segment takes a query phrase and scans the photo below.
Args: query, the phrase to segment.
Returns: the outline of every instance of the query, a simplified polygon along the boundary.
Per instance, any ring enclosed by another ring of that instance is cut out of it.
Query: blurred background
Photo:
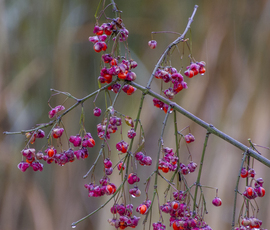
[[[270,53],[270,1],[227,1],[163,0],[149,1],[124,1],[116,0],[118,7],[123,11],[122,18],[126,27],[130,32],[128,41],[132,58],[138,62],[136,82],[145,85],[158,59],[168,44],[177,38],[172,34],[157,34],[153,36],[158,43],[157,49],[151,50],[147,45],[153,31],[173,31],[181,33],[184,29],[196,3],[200,5],[187,36],[191,39],[193,57],[198,61],[206,61],[206,75],[187,79],[189,90],[184,90],[175,97],[175,101],[192,113],[248,146],[248,137],[255,143],[264,146],[270,146],[269,132],[270,120],[270,89],[269,67]],[[50,121],[48,115],[49,107],[47,103],[51,95],[50,88],[66,91],[79,98],[83,97],[98,88],[97,79],[99,75],[101,54],[95,53],[88,37],[93,35],[94,17],[99,1],[80,1],[1,0],[0,5],[0,131],[18,131],[30,128],[36,124]],[[76,161],[63,167],[45,164],[43,172],[34,172],[29,168],[24,174],[16,168],[21,159],[20,151],[24,148],[25,139],[23,135],[0,136],[0,229],[7,230],[49,230],[62,230],[71,229],[71,223],[86,215],[101,205],[108,197],[98,198],[88,198],[84,184],[90,182],[91,178],[83,179],[98,153],[101,144],[96,135],[96,124],[102,120],[92,115],[94,106],[91,99],[84,104],[86,128],[96,138],[96,144],[85,161]],[[201,182],[202,184],[219,188],[219,195],[223,201],[223,205],[217,209],[211,203],[216,191],[209,189],[204,189],[209,214],[205,216],[206,222],[215,230],[230,229],[232,217],[234,189],[242,157],[241,151],[210,134]],[[145,151],[155,159],[157,151],[164,113],[153,106],[151,97],[147,95],[141,117],[146,137]],[[256,178],[263,177],[266,196],[257,200],[260,210],[256,217],[262,220],[264,229],[270,226],[269,212],[270,184],[268,177],[270,169],[258,162],[254,163]],[[189,125],[197,141],[189,145],[194,162],[199,163],[206,131],[183,116],[178,114],[178,130]],[[79,224],[76,229],[82,230],[99,229],[115,229],[107,224],[107,219],[112,217],[109,211],[110,204],[106,208]],[[134,95],[127,97],[121,95],[115,109],[135,119],[141,93],[137,91]],[[77,134],[80,128],[79,121],[81,108],[77,108],[62,119],[69,135]],[[175,148],[173,120],[170,116],[165,132],[164,141],[166,146]],[[184,68],[189,64],[187,48],[183,61],[176,49],[172,56],[172,65],[178,69]],[[51,99],[51,105],[56,106],[65,100],[65,96],[59,95]],[[100,94],[95,103],[105,111],[104,94]],[[188,153],[184,144],[180,149],[183,162],[187,163]],[[134,203],[138,205],[145,199],[143,182],[140,182],[142,194]],[[150,175],[154,166],[138,171],[139,176]],[[196,180],[196,172],[186,176],[190,185]],[[160,89],[160,82],[155,79],[152,87],[157,93]],[[103,176],[102,170],[97,169],[95,174],[96,182]],[[38,149],[46,143],[44,138],[33,145]],[[114,173],[110,180],[119,185],[118,174]],[[270,158],[269,150],[260,149],[263,156]],[[110,143],[120,140],[120,135],[116,134]],[[242,199],[239,195],[237,214],[242,204]],[[74,103],[71,98],[64,106],[68,107]],[[245,185],[241,180],[240,191],[244,191]],[[163,188],[167,185],[160,180],[158,185]],[[106,15],[113,17],[109,7]],[[167,224],[170,217],[164,215]],[[137,229],[143,229],[141,221]],[[183,52],[183,47],[179,44],[179,50]],[[102,17],[100,24],[106,21]],[[157,216],[152,219],[157,222]],[[163,194],[162,188],[159,194]]]

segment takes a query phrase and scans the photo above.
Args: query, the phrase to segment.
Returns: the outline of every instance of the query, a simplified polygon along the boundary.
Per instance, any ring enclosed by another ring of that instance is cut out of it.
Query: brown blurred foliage
[[[151,31],[175,31],[181,33],[184,29],[195,4],[200,5],[190,31],[187,35],[191,40],[193,56],[199,61],[204,60],[207,64],[206,75],[187,80],[189,88],[178,95],[176,101],[183,107],[197,116],[247,145],[249,137],[254,142],[263,146],[269,146],[270,108],[268,102],[270,95],[269,61],[270,57],[270,1],[227,1],[163,0],[149,1],[142,0],[132,1],[115,1],[123,12],[122,17],[129,32],[129,47],[132,52],[132,56],[139,64],[136,71],[138,83],[145,84],[149,78],[152,70],[159,57],[168,44],[176,38],[173,34],[158,34],[154,36],[158,43],[156,50],[150,50],[146,43],[151,39]],[[1,0],[0,5],[0,110],[0,131],[16,131],[33,127],[37,123],[47,122],[49,109],[47,102],[51,94],[49,89],[53,88],[69,92],[79,98],[84,96],[98,88],[97,79],[99,72],[100,55],[94,52],[88,38],[92,33],[95,22],[94,15],[99,1],[79,1]],[[44,164],[43,172],[34,173],[29,169],[23,174],[15,167],[21,160],[20,150],[24,147],[24,137],[19,135],[13,136],[1,136],[0,173],[0,230],[28,230],[37,229],[64,230],[69,229],[72,222],[77,220],[100,206],[105,199],[89,199],[84,185],[91,179],[82,179],[98,153],[98,142],[87,160],[74,162],[63,167]],[[207,223],[215,230],[230,229],[232,214],[234,188],[241,160],[241,151],[214,136],[210,136],[202,178],[202,184],[219,188],[219,194],[224,204],[218,208],[212,207],[211,202],[215,195],[214,190],[205,190],[209,214],[205,216]],[[152,99],[148,96],[144,106],[152,108],[143,110],[142,116],[147,142],[145,148],[149,155],[154,157],[158,148],[158,140],[164,114],[152,106]],[[266,196],[257,202],[260,208],[258,218],[262,220],[265,228],[270,226],[270,221],[268,217],[270,182],[266,179],[270,170],[260,163],[255,162],[256,177],[263,177],[265,181]],[[178,119],[178,129],[189,126],[197,140],[190,147],[194,162],[199,162],[205,135],[205,130],[179,114]],[[106,221],[112,216],[106,208],[78,225],[76,229],[113,229]],[[130,116],[135,116],[140,96],[139,91],[133,96],[120,99],[116,109]],[[68,114],[63,120],[69,134],[76,134],[79,130],[80,108]],[[96,136],[96,124],[100,121],[92,116],[93,103],[88,101],[85,105],[87,130]],[[188,59],[180,60],[180,54],[175,51],[172,60],[172,65],[179,69],[188,65]],[[165,145],[173,147],[173,124],[171,119],[166,130]],[[64,96],[56,96],[51,101],[53,106],[63,102]],[[105,110],[104,99],[101,95],[95,103]],[[261,148],[262,154],[269,158],[269,152]],[[195,175],[188,175],[191,184],[195,180]],[[158,81],[152,89],[159,90]],[[102,172],[97,171],[96,180]],[[150,174],[151,167],[145,170]],[[146,197],[142,194],[140,202]],[[117,174],[113,180],[117,183]],[[183,155],[187,154],[183,147]],[[186,56],[189,50],[185,49]]]

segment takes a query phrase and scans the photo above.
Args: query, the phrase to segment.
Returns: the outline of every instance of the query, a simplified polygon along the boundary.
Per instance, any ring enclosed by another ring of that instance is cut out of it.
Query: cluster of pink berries
[[[211,228],[203,221],[201,217],[197,215],[194,217],[192,217],[193,215],[192,211],[190,211],[190,206],[186,204],[183,200],[186,198],[186,194],[182,191],[177,191],[179,192],[174,192],[174,200],[166,202],[166,203],[161,206],[160,207],[161,211],[165,213],[170,214],[170,226],[172,226],[174,230],[178,230],[182,229],[186,230],[191,229],[197,230],[198,229],[211,230]]]
[[[171,82],[173,85],[173,87],[171,87],[165,90],[164,93],[167,98],[171,100],[173,97],[183,89],[184,89],[188,88],[186,82],[184,82],[184,79],[182,75],[178,72],[176,68],[172,67],[165,67],[164,69],[158,68],[155,74],[155,78],[160,79],[161,79],[166,83]]]
[[[257,197],[263,197],[265,194],[265,189],[263,188],[263,184],[264,182],[262,178],[254,179],[256,173],[254,169],[249,167],[243,167],[241,170],[240,175],[242,178],[246,178],[250,177],[251,179],[250,185],[246,187],[243,193],[242,194],[245,198],[251,200],[256,198]],[[241,226],[233,228],[236,230],[240,230],[257,229],[261,229],[262,221],[254,217],[244,216],[246,217],[242,217],[242,221],[238,223]],[[252,186],[252,182],[254,182],[254,186]]]
[[[107,36],[110,36],[113,32],[116,36],[119,32],[121,34],[117,37],[119,37],[119,41],[125,41],[127,38],[129,33],[127,29],[124,26],[121,18],[115,18],[117,19],[113,19],[111,23],[104,23],[100,26],[96,25],[94,28],[93,33],[97,35],[89,37],[89,41],[93,43],[94,43],[94,47],[93,47],[96,52],[106,51],[107,47],[107,45],[105,42],[105,41],[107,38]],[[115,40],[115,37],[112,39]]]
[[[48,147],[44,152],[47,154],[43,154],[40,150],[40,152],[38,152],[36,156],[38,160],[42,160],[46,161],[47,164],[51,164],[53,162],[61,166],[62,166],[69,162],[73,162],[75,158],[74,156],[75,156],[74,152],[72,149],[68,149],[68,150],[61,153],[57,153],[57,150],[52,146],[50,147]]]
[[[102,83],[111,83],[113,76],[117,76],[118,78],[119,79],[129,81],[134,81],[137,77],[135,73],[130,70],[133,69],[137,67],[137,63],[133,60],[129,60],[123,59],[119,64],[117,59],[113,58],[110,54],[105,54],[102,56],[104,63],[109,64],[109,68],[105,67],[101,69],[99,78],[97,79]]]
[[[187,70],[183,73],[188,77],[191,78],[196,75],[200,73],[201,75],[205,75],[204,74],[206,70],[205,67],[206,63],[203,61],[199,61],[201,62],[191,63],[190,66],[187,66]]]
[[[132,185],[133,184],[140,181],[140,179],[137,175],[136,173],[130,173],[128,176],[128,183]]]
[[[137,152],[135,155],[135,159],[140,162],[138,163],[143,166],[150,166],[152,163],[152,158],[149,156],[144,155],[142,152]]]
[[[173,217],[170,218],[170,226],[172,226],[174,230],[212,230],[212,229],[205,221],[201,220],[201,217],[197,216],[196,216],[192,218],[192,212],[188,212],[187,211],[186,216],[182,217],[178,218],[180,217],[175,218]]]
[[[21,153],[26,159],[27,163],[32,163],[36,158],[36,150],[32,148],[28,148],[30,149],[23,149],[21,152]]]
[[[116,127],[121,126],[122,122],[121,118],[120,118],[116,116],[112,116],[111,118],[110,116],[109,123],[107,129],[106,135],[106,139],[110,139],[110,134],[114,133],[116,132],[118,128]],[[107,119],[105,118],[102,122],[97,125],[98,138],[99,137],[101,139],[105,138],[104,137],[105,132],[107,123]]]
[[[263,182],[264,182],[262,178],[258,178],[260,179],[257,179],[255,183],[255,187],[249,186],[246,187],[244,192],[243,193],[244,196],[249,199],[254,199],[258,196],[259,197],[263,197],[265,194],[265,189],[261,186],[263,186]]]
[[[132,216],[133,210],[133,205],[131,204],[123,205],[125,204],[114,204],[111,208],[111,213],[115,216],[111,219],[107,219],[110,224],[111,225],[118,229],[124,229],[128,227],[134,228],[137,226],[140,219],[140,217]],[[119,216],[118,220],[117,218],[117,213]]]
[[[106,158],[105,160],[104,158],[103,165],[104,163],[105,173],[107,175],[111,175],[113,171],[112,165],[112,161],[108,158]]]
[[[255,180],[255,182],[254,187],[250,186],[248,186],[246,187],[244,193],[243,191],[243,195],[249,199],[255,199],[257,196],[262,197],[265,195],[265,189],[261,186],[263,186],[263,182],[264,182],[262,178],[259,178]],[[254,181],[254,178],[256,174],[255,170],[251,168],[246,169],[248,168],[243,167],[241,170],[240,176],[243,178],[251,177]]]
[[[38,161],[34,162],[30,162],[30,163],[26,161],[25,163],[25,161],[21,161],[18,165],[17,167],[23,172],[25,172],[27,169],[28,168],[31,166],[32,167],[34,171],[39,171],[37,170],[42,171],[43,169],[43,164],[42,164],[39,162]]]
[[[137,67],[137,63],[133,59],[128,60],[124,58],[118,57],[114,57],[110,54],[106,53],[101,56],[105,66],[107,64],[108,66],[103,67],[100,72],[100,75],[98,79],[100,83],[111,83],[113,79],[113,76],[117,76],[117,78],[121,80],[132,81],[136,80],[136,74],[131,70]],[[111,23],[104,23],[100,26],[96,25],[93,32],[97,35],[89,37],[89,41],[94,42],[94,50],[97,52],[106,51],[107,47],[105,41],[112,33],[116,36],[112,39],[115,40],[117,36],[119,41],[125,41],[128,37],[129,32],[124,26],[121,18],[113,19]],[[134,86],[125,85],[122,90],[129,95],[133,94],[136,90]],[[108,89],[116,93],[118,92],[121,86],[119,83],[116,83],[111,86]]]
[[[128,183],[131,184],[131,185],[140,181],[140,179],[137,175],[136,173],[130,173],[128,177]],[[134,188],[130,189],[129,192],[130,194],[133,198],[138,197],[141,195],[141,192],[139,188],[137,187],[139,186],[134,186]]]
[[[56,106],[55,108],[53,108],[50,110],[48,115],[51,120],[56,114],[57,114],[61,111],[65,109],[65,107],[61,105]]]
[[[175,171],[177,168],[178,157],[176,156],[175,155],[172,148],[166,147],[164,148],[163,149],[163,153],[165,154],[163,158],[161,159],[159,159],[159,164],[158,169],[164,171],[162,172],[166,173],[170,171]]]
[[[166,225],[162,224],[162,222],[156,222],[152,224],[153,228],[153,230],[165,230],[166,229]]]
[[[107,195],[111,195],[115,193],[117,188],[114,183],[110,183],[110,179],[106,176],[99,180],[100,184],[101,185],[96,185],[92,183],[86,184],[84,185],[86,189],[88,189],[89,194],[87,195],[90,197],[98,197],[102,196],[106,194]]]
[[[82,147],[86,148],[87,147],[91,148],[95,146],[95,141],[92,136],[91,133],[87,133],[83,136],[85,137],[83,139],[80,135],[80,134],[75,135],[77,136],[70,136],[69,140],[74,146],[75,147]]]
[[[257,229],[261,229],[262,221],[257,218],[253,217],[249,218],[243,218],[241,222],[241,226],[240,227],[236,227],[235,230],[240,230]]]
[[[28,140],[29,138],[29,142],[32,144],[35,142],[36,138],[43,138],[45,136],[45,132],[43,130],[39,129],[37,131],[29,132],[28,131],[25,135]]]
[[[169,107],[170,106],[166,104],[158,99],[154,98],[153,101],[154,106],[161,109],[162,110],[166,113],[168,112]],[[172,112],[173,109],[170,109],[169,113]]]
[[[116,144],[116,149],[121,152],[124,153],[126,153],[128,148],[129,144],[123,140],[119,142]]]
[[[18,164],[18,168],[22,171],[25,172],[30,165],[34,171],[43,171],[43,165],[38,161],[43,160],[48,164],[55,163],[62,166],[69,162],[73,162],[76,156],[77,159],[83,159],[87,158],[89,154],[87,147],[91,148],[95,146],[95,141],[90,133],[86,133],[83,138],[78,134],[75,136],[70,136],[69,140],[75,147],[79,147],[81,148],[75,151],[71,148],[58,154],[57,151],[53,146],[49,146],[44,152],[40,151],[36,152],[35,148],[26,148],[21,151],[22,156],[26,158],[26,161],[22,161]],[[40,129],[36,131],[31,133],[26,133],[26,137],[30,138],[30,143],[33,144],[37,138],[42,138],[45,136],[45,132]],[[51,134],[52,138],[58,139],[63,135],[64,129],[58,126],[52,129]],[[63,106],[58,106],[49,111],[49,116],[53,117],[54,115],[62,109],[64,109]]]
[[[76,155],[76,153],[74,153],[72,149],[70,149],[61,153],[57,154],[57,150],[53,147],[49,147],[44,151],[47,155],[44,154],[40,151],[36,153],[35,154],[35,149],[31,148],[22,150],[22,154],[25,158],[26,156],[26,161],[21,161],[18,166],[18,167],[23,173],[30,166],[32,167],[34,171],[42,171],[43,169],[43,164],[40,163],[39,160],[43,160],[48,164],[52,164],[50,163],[54,162],[59,165],[62,166],[69,162],[73,162],[75,158],[74,159],[74,155]],[[84,156],[88,157],[88,152],[83,154],[85,155]]]
[[[194,172],[197,166],[197,164],[195,162],[191,161],[190,162],[188,165],[186,165],[182,163],[180,163],[180,167],[179,172],[181,172],[181,174],[186,175],[190,173]]]
[[[248,169],[244,167],[241,169],[241,174],[239,175],[243,178],[249,177],[254,178],[256,174],[255,170],[252,168],[248,168]]]

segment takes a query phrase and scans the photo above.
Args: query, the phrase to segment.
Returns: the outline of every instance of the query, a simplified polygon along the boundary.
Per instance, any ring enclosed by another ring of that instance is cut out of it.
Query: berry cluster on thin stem
[[[125,209],[126,208],[125,182],[132,184],[140,180],[133,171],[132,161],[136,157],[135,154],[144,151],[144,132],[140,119],[146,94],[153,97],[155,106],[162,109],[166,113],[158,142],[158,150],[156,155],[156,168],[146,180],[146,201],[138,207],[136,211],[145,216],[143,223],[145,224],[150,214],[150,225],[152,220],[152,211],[155,198],[157,198],[160,217],[159,222],[153,224],[154,229],[164,229],[161,221],[163,222],[162,212],[171,213],[170,225],[172,225],[174,229],[180,229],[180,224],[186,223],[188,229],[193,229],[193,227],[207,227],[203,220],[205,213],[207,213],[206,202],[203,193],[202,187],[213,188],[208,186],[203,186],[200,184],[201,175],[208,140],[211,133],[245,151],[235,189],[235,203],[234,204],[232,228],[235,224],[236,197],[239,192],[238,189],[240,175],[244,162],[247,160],[247,169],[250,169],[250,156],[270,167],[270,160],[263,157],[250,140],[251,149],[219,130],[212,125],[207,123],[181,107],[182,107],[171,101],[174,95],[187,87],[187,83],[183,82],[183,77],[175,68],[168,66],[164,68],[163,64],[172,64],[168,60],[173,48],[178,48],[177,44],[189,40],[184,37],[189,29],[198,7],[196,4],[183,33],[164,50],[151,75],[146,87],[135,83],[136,74],[130,70],[138,65],[131,64],[134,61],[131,59],[127,43],[128,30],[125,29],[124,24],[122,24],[121,13],[113,0],[105,7],[105,0],[103,1],[103,10],[100,11],[97,17],[98,10],[103,0],[100,0],[95,16],[97,21],[94,34],[98,35],[89,38],[89,41],[94,42],[94,51],[99,52],[106,51],[108,45],[105,42],[108,34],[109,42],[113,35],[112,53],[107,53],[102,56],[104,64],[99,78],[99,89],[83,98],[79,99],[68,93],[53,89],[50,90],[56,93],[53,95],[62,94],[66,96],[66,100],[69,98],[75,100],[75,103],[52,121],[37,125],[36,127],[28,130],[23,130],[19,132],[4,132],[4,134],[26,134],[30,136],[27,145],[28,149],[25,148],[22,153],[24,157],[29,157],[28,161],[33,159],[28,165],[37,159],[35,153],[33,153],[34,157],[31,157],[32,154],[31,151],[36,151],[28,147],[37,134],[39,129],[51,126],[47,139],[51,141],[52,137],[57,138],[60,137],[65,129],[58,126],[61,125],[64,126],[61,118],[81,104],[82,108],[80,123],[82,127],[80,132],[86,132],[87,140],[85,136],[83,141],[90,141],[89,144],[75,144],[75,141],[68,140],[74,144],[74,147],[93,147],[95,143],[90,133],[87,133],[84,125],[84,102],[90,98],[96,96],[93,102],[96,108],[95,101],[101,91],[105,91],[106,109],[102,123],[97,125],[103,126],[98,136],[103,140],[97,157],[89,170],[84,176],[85,179],[92,172],[92,176],[94,177],[95,168],[102,154],[105,159],[105,146],[108,147],[108,157],[110,157],[111,149],[108,141],[110,139],[110,134],[118,129],[109,128],[110,119],[116,115],[125,116],[125,121],[133,129],[129,130],[128,136],[131,139],[129,144],[123,140],[122,127],[120,133],[122,141],[116,144],[116,149],[122,152],[119,154],[126,153],[117,166],[121,175],[121,185],[118,188],[108,185],[110,190],[107,190],[107,195],[113,195],[103,204],[94,211],[77,221],[72,223],[72,228],[104,207],[114,198],[115,204],[122,198],[123,203],[120,206]],[[180,162],[179,146],[183,137],[187,143],[193,142],[195,139],[191,133],[185,136],[177,128],[176,114],[178,112],[203,127],[206,130],[197,181],[189,187],[184,175],[194,171],[197,166],[192,160],[189,147],[187,146],[190,162],[188,166]],[[122,90],[130,96],[137,89],[141,91],[141,98],[136,118],[133,125],[133,119],[113,109]],[[254,173],[250,181],[246,178],[246,189],[243,194],[244,199],[243,207],[246,206],[244,218],[250,219],[250,212],[254,213],[256,209],[250,200],[257,196],[264,196],[265,190],[262,188],[262,178],[256,180],[254,188],[251,185],[254,180]],[[131,217],[133,205],[129,214],[117,211],[111,211],[114,214],[120,214],[119,220],[114,216],[110,223],[117,228],[136,227],[140,218]],[[175,135],[176,151],[173,153],[173,149],[168,147],[164,148],[163,136],[170,113],[174,113],[174,135]],[[167,189],[165,191],[165,199],[172,188],[177,191],[173,195],[174,199],[161,206],[158,193],[158,176],[168,183]],[[203,75],[205,71],[205,62],[196,62],[190,54],[191,65],[186,68],[185,75],[191,78],[199,73]],[[165,97],[151,90],[151,84],[154,78],[163,79],[166,84],[170,81],[174,86],[164,91]],[[116,16],[116,19],[110,19],[113,24],[105,23],[99,28],[99,20],[103,14],[108,21],[109,18],[105,15],[105,11],[111,5]],[[140,130],[139,143],[136,151],[132,151],[134,140],[139,125]],[[148,199],[148,191],[152,175],[155,175],[152,199]],[[119,43],[122,41],[127,53],[124,55],[129,56],[130,60],[127,60],[126,57],[117,56],[120,52]],[[213,205],[220,206],[223,201],[218,197],[218,190],[216,189],[216,198],[212,201]],[[169,180],[160,173],[160,169],[165,173],[169,171],[175,171]],[[57,110],[51,107],[55,113],[52,115],[49,113],[49,118],[52,118],[62,110],[62,105]],[[26,171],[23,160],[17,167],[23,171]],[[94,116],[100,116],[101,109],[97,108],[94,109]],[[180,187],[178,181],[176,186],[173,182],[178,172]],[[108,90],[114,91],[116,94],[113,101]],[[101,180],[105,180],[104,185],[110,180],[107,176],[112,174],[107,174]],[[92,193],[92,182],[86,186]],[[81,143],[81,133],[71,138],[79,138]],[[136,176],[136,179],[130,183],[130,176]],[[108,108],[106,95],[108,94],[110,105]],[[184,184],[185,191],[178,190]],[[190,209],[190,201],[193,202],[193,210]],[[195,187],[194,197],[190,190]],[[64,155],[69,162],[73,162],[73,160]],[[109,83],[102,88],[100,84]],[[117,75],[116,79],[112,81],[112,77]],[[98,109],[99,115],[96,115],[95,110]],[[156,100],[161,104],[155,105]],[[34,170],[35,162],[31,165]],[[183,214],[179,206],[182,205]],[[54,147],[48,150],[53,152]],[[128,93],[130,87],[133,91]],[[60,138],[58,144],[62,145]],[[117,66],[122,58],[122,63]],[[48,154],[45,157],[53,157]],[[102,37],[103,32],[107,34]],[[118,91],[115,91],[115,84]],[[164,153],[161,160],[161,153]],[[65,163],[58,163],[63,166]],[[171,208],[169,211],[164,208]],[[110,65],[110,69],[105,66]],[[162,74],[167,73],[162,78]],[[121,85],[118,83],[123,80]],[[259,220],[252,221],[257,223]],[[112,25],[108,31],[109,25]],[[155,45],[152,45],[152,48],[155,48]],[[95,196],[89,193],[89,196]],[[97,189],[101,188],[96,186]],[[160,71],[160,77],[158,73]],[[28,154],[30,152],[31,154],[28,156]]]

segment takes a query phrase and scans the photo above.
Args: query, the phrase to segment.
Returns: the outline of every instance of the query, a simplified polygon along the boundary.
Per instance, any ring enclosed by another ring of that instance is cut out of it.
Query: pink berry
[[[50,110],[48,115],[50,119],[54,117],[56,115],[56,111],[57,110],[54,109]]]
[[[18,164],[17,168],[18,167],[22,172],[25,172],[30,165],[29,163],[22,161]]]
[[[120,172],[121,168],[123,171],[126,167],[126,166],[122,161],[118,163],[120,164],[117,165],[117,167]]]
[[[129,184],[133,184],[140,181],[140,179],[137,175],[136,173],[133,173],[129,174],[128,178],[128,182]]]
[[[222,201],[219,197],[215,197],[212,202],[213,205],[216,206],[221,206],[222,205]]]
[[[154,40],[152,40],[148,42],[148,45],[151,49],[155,49],[157,45],[157,42]]]
[[[255,187],[263,186],[264,181],[263,180],[262,178],[258,178],[255,183]]]
[[[143,166],[144,165],[150,166],[152,163],[152,158],[150,156],[146,156],[142,158],[140,162]]]
[[[55,107],[55,109],[57,113],[65,109],[65,107],[61,105],[59,105]]]
[[[104,162],[104,167],[107,168],[111,168],[112,164],[111,160],[108,158],[104,159],[104,160],[103,164]]]
[[[248,176],[252,177],[253,179],[255,177],[256,173],[254,169],[249,169],[248,172]]]
[[[134,198],[137,197],[139,197],[141,194],[141,192],[137,186],[135,186],[135,187],[129,190],[130,195]]]
[[[136,135],[136,133],[134,129],[133,128],[129,130],[127,136],[128,134],[128,138],[133,139]]]
[[[136,76],[137,77],[135,73],[130,71],[129,71],[126,76],[126,79],[124,79],[128,81],[132,81],[136,80]]]
[[[248,171],[244,166],[241,170],[241,174],[239,175],[243,178],[246,178],[248,175]]]
[[[195,141],[195,137],[190,133],[189,134],[185,136],[186,143],[190,143]]]
[[[197,164],[191,161],[188,165],[188,166],[190,172],[194,172],[197,166]]]
[[[43,130],[39,129],[38,129],[36,133],[37,134],[36,137],[39,138],[43,138],[45,136],[45,132]]]
[[[265,194],[265,189],[262,187],[257,187],[256,186],[255,191],[259,197],[263,197]]]
[[[116,149],[121,152],[124,153],[128,152],[127,151],[127,149],[129,145],[128,143],[122,140],[123,141],[118,142],[116,145]]]
[[[98,36],[90,36],[89,39],[90,42],[95,43],[99,41]]]
[[[113,171],[113,170],[112,166],[111,168],[105,168],[105,174],[107,175],[111,175]]]
[[[100,51],[104,50],[104,42],[96,42],[93,47],[96,53],[97,52],[102,52]]]
[[[53,137],[57,139],[57,138],[61,137],[64,131],[64,129],[59,127],[55,128],[52,130],[52,133]]]
[[[142,159],[145,155],[141,152],[137,152],[135,155],[136,160],[141,161]]]
[[[100,116],[102,111],[101,110],[101,109],[97,107],[96,106],[94,110],[93,113],[94,111],[94,116],[100,117],[98,116]]]

